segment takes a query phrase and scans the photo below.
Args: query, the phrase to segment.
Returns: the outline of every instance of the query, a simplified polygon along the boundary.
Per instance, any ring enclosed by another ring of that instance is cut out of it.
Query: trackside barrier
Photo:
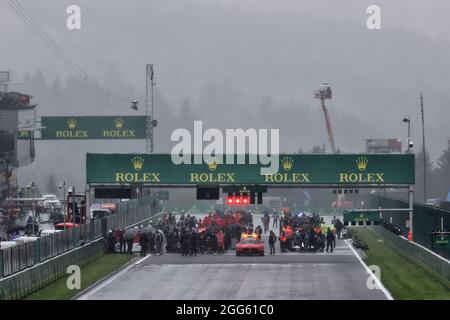
[[[448,288],[450,288],[450,263],[446,260],[431,252],[426,250],[391,232],[380,226],[376,226],[369,229],[371,230],[386,240],[386,244],[388,245],[401,254],[411,262],[419,266],[428,273]]]
[[[419,203],[415,203],[413,207],[413,238],[414,242],[418,243],[442,256],[447,259],[450,259],[450,251],[448,248],[434,249],[433,251],[431,233],[440,229],[443,222],[443,229],[448,231],[450,228],[450,211],[443,208],[431,206]],[[406,201],[375,195],[370,195],[368,202],[371,208],[408,208],[408,204]],[[409,220],[409,213],[404,211],[399,211],[397,212],[382,212],[382,218],[401,229],[401,234],[406,237],[408,236],[407,220]]]
[[[152,216],[152,199],[149,197],[135,199],[125,202],[119,203],[117,213],[113,215],[100,219],[93,220],[89,223],[81,225],[79,228],[70,229],[41,237],[36,241],[19,244],[17,246],[4,249],[0,249],[1,263],[0,278],[9,276],[20,271],[47,260],[78,247],[82,244],[86,244],[102,237],[106,234],[107,230],[123,228],[136,223]]]
[[[0,300],[4,300],[19,299],[39,289],[65,275],[68,266],[73,265],[82,266],[95,260],[98,256],[102,254],[104,249],[104,239],[99,239],[88,244],[65,253],[59,256],[36,265],[26,270],[0,280]]]

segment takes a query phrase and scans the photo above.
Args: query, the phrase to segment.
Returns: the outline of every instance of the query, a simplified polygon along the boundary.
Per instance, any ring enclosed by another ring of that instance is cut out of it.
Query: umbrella
[[[140,232],[143,234],[153,234],[155,230],[152,226],[146,226],[148,227],[144,227],[143,230],[142,228]]]
[[[123,236],[123,238],[125,241],[134,239],[137,234],[138,234],[139,230],[135,228],[131,228],[131,229],[126,230]]]

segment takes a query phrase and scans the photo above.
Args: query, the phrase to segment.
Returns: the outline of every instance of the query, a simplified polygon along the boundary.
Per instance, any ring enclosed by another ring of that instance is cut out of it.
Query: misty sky
[[[328,142],[319,102],[313,98],[313,92],[323,82],[329,82],[335,92],[329,106],[336,144],[343,152],[363,152],[366,138],[406,138],[407,128],[401,121],[404,116],[412,115],[412,136],[417,151],[421,142],[419,93],[425,96],[427,143],[433,160],[437,159],[447,145],[446,140],[450,135],[450,84],[449,1],[402,0],[388,1],[342,0],[338,1],[260,0],[107,0],[19,0],[36,21],[61,48],[87,72],[102,84],[129,101],[136,98],[142,102],[145,84],[145,63],[155,64],[157,89],[155,117],[160,119],[160,128],[156,133],[156,152],[169,152],[172,145],[168,135],[175,124],[164,123],[164,119],[173,119],[187,100],[192,110],[191,115],[176,124],[192,129],[192,119],[204,120],[206,127],[229,128],[280,128],[282,151],[291,152],[302,148],[305,152],[313,145]],[[25,80],[40,70],[50,87],[56,78],[64,82],[75,74],[56,58],[9,8],[5,0],[0,0],[0,70],[11,70],[14,80]],[[80,93],[74,93],[67,105],[57,103],[54,97],[40,93],[25,81],[13,88],[33,94],[40,115],[131,114],[129,106],[113,99],[106,107],[76,105]],[[45,166],[54,148],[77,148],[76,161],[83,161],[85,152],[143,152],[143,142],[83,143],[38,142],[36,163],[20,170],[27,175],[38,175],[36,170]],[[81,30],[70,31],[65,27],[66,9],[69,4],[78,4],[82,11]],[[366,9],[371,3],[381,6],[382,30],[368,30],[366,26]],[[61,158],[58,165],[63,172],[66,164]],[[41,13],[43,17],[31,7],[30,3]],[[79,169],[84,172],[84,162]]]

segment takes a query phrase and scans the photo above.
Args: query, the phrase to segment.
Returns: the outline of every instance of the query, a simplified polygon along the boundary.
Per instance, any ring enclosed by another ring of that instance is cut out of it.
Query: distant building
[[[22,166],[32,163],[35,157],[34,138],[34,131],[38,129],[36,126],[36,104],[31,103],[31,96],[17,92],[6,92],[6,81],[2,83],[3,75],[0,79],[0,177],[0,202],[12,194],[12,190],[17,189],[16,173],[16,169]],[[8,78],[3,80],[10,80]]]
[[[366,142],[366,153],[402,153],[402,143],[401,139],[367,139]]]

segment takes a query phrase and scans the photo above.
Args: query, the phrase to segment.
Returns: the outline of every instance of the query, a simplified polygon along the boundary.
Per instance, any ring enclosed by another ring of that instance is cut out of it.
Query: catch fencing
[[[35,241],[22,243],[12,247],[0,249],[0,299],[14,297],[13,291],[17,289],[23,293],[37,287],[39,288],[47,284],[46,279],[54,280],[63,275],[66,270],[66,265],[74,264],[81,265],[77,261],[91,260],[95,252],[103,251],[104,241],[100,240],[106,235],[107,231],[126,227],[140,222],[152,217],[155,211],[155,202],[150,195],[128,201],[119,203],[115,214],[99,219],[93,220],[76,228],[65,230],[41,237]],[[37,282],[37,286],[31,286],[29,281]],[[4,286],[9,288],[5,292]],[[96,248],[87,250],[83,248]]]
[[[369,229],[380,235],[384,239],[388,241],[384,242],[413,263],[421,267],[425,271],[443,284],[448,288],[450,288],[450,263],[441,257],[409,241],[404,238],[400,237],[380,226],[375,226]]]
[[[80,267],[93,261],[101,255],[104,249],[104,239],[99,239],[88,244],[67,252],[63,254],[45,261],[13,275],[0,280],[0,300],[5,300],[20,299],[60,278],[66,274],[67,268],[71,265],[76,265]]]
[[[443,229],[448,231],[450,228],[450,211],[443,208],[436,207],[423,204],[415,203],[413,207],[413,237],[414,241],[442,256],[447,259],[450,259],[450,250],[446,248],[433,250],[432,243],[431,233],[441,229],[441,222],[443,225]],[[402,235],[406,237],[408,233],[407,222],[409,219],[409,213],[404,211],[382,212],[382,219],[383,219],[400,228]],[[402,200],[389,198],[382,196],[371,195],[369,199],[369,204],[371,208],[408,208],[408,203]]]
[[[103,221],[99,220],[94,220],[90,223],[84,224],[76,228],[64,230],[43,236],[34,241],[22,243],[12,247],[0,250],[0,277],[6,277],[55,257],[87,243],[97,240],[103,236],[101,226]]]
[[[136,223],[144,220],[152,216],[152,212],[156,212],[155,207],[155,202],[152,197],[148,196],[148,197],[137,198],[130,201],[120,203],[117,210],[120,214],[111,215],[104,218],[102,227],[105,235],[108,230],[116,230]]]

